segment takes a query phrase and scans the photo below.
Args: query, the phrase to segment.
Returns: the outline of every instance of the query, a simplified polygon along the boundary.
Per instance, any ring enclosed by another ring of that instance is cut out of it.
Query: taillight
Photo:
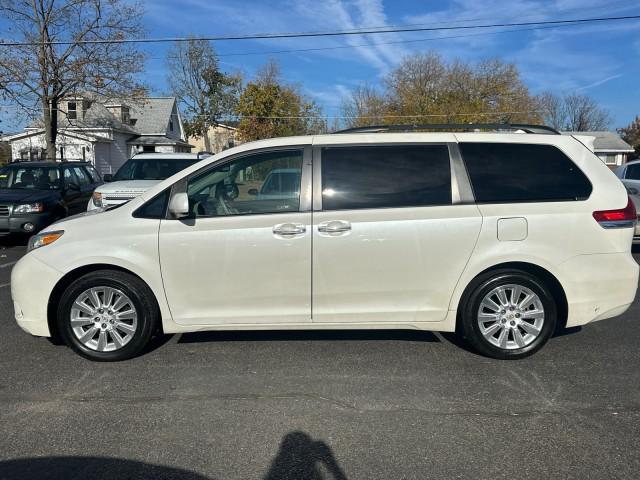
[[[624,209],[597,211],[593,212],[594,219],[604,228],[622,228],[633,227],[637,219],[637,213],[633,201],[628,197],[628,204]]]

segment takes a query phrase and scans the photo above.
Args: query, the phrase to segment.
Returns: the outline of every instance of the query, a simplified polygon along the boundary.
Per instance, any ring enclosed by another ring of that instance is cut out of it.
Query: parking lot
[[[514,363],[485,359],[457,345],[450,335],[403,331],[335,332],[264,332],[184,334],[162,339],[147,354],[125,363],[99,364],[84,360],[66,348],[23,333],[14,322],[9,289],[10,266],[24,253],[24,247],[5,240],[0,255],[0,479],[108,479],[119,478],[243,479],[500,478],[637,478],[640,465],[640,354],[639,304],[635,304],[624,316],[560,334],[535,356]]]

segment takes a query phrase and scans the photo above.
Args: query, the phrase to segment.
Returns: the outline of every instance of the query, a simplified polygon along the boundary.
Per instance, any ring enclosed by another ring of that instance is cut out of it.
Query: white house
[[[182,122],[175,97],[152,97],[129,102],[110,101],[102,100],[87,95],[67,97],[60,102],[58,120],[59,128],[56,144],[56,160],[79,161],[91,161],[101,173],[114,173],[128,158],[139,152],[189,152],[192,148],[186,141]],[[27,127],[24,132],[6,138],[11,146],[12,161],[44,160],[46,155],[44,127]]]

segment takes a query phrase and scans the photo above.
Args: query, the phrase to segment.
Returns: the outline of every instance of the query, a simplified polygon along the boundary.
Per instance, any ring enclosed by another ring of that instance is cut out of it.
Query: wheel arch
[[[489,272],[498,270],[511,269],[523,271],[532,275],[540,279],[550,290],[555,300],[558,311],[557,325],[556,329],[562,329],[566,324],[568,313],[568,303],[565,291],[562,285],[556,276],[547,269],[536,264],[522,261],[511,261],[493,265],[477,273],[466,285],[460,297],[456,306],[457,313],[456,324],[456,331],[459,331],[461,315],[461,310],[460,306],[463,305],[471,291],[475,288],[477,279]]]
[[[59,333],[57,327],[57,312],[58,304],[66,288],[79,278],[86,274],[98,271],[105,270],[118,271],[129,274],[138,278],[148,287],[155,301],[159,312],[161,311],[158,299],[154,291],[149,284],[141,276],[126,268],[113,264],[100,263],[96,264],[91,264],[78,267],[66,273],[56,284],[52,290],[49,299],[47,307],[47,321],[50,334],[52,338],[59,339]],[[158,321],[159,327],[162,329],[162,321]]]

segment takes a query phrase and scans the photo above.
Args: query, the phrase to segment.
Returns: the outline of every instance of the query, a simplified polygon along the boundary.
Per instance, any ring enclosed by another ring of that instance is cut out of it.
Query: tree
[[[82,93],[94,93],[108,97],[126,98],[141,95],[144,91],[134,79],[134,74],[143,69],[143,56],[129,43],[108,43],[130,37],[139,37],[142,31],[141,24],[142,14],[140,5],[121,0],[0,0],[0,15],[4,16],[12,42],[19,41],[21,46],[0,46],[0,95],[20,106],[33,118],[39,117],[44,125],[48,158],[55,159],[58,124],[58,106],[60,99],[67,95]]]
[[[630,125],[625,128],[618,129],[618,132],[625,141],[632,146],[635,150],[634,158],[640,157],[640,116],[636,116],[634,120]]]
[[[574,93],[560,97],[550,92],[545,92],[539,96],[538,100],[543,114],[543,118],[546,124],[559,130],[576,131],[588,131],[607,130],[611,121],[609,113],[598,105],[596,101],[591,97]]]
[[[247,83],[241,95],[237,109],[237,113],[240,118],[239,133],[245,141],[284,136],[311,134],[326,131],[326,123],[322,117],[320,108],[311,100],[302,95],[295,86],[289,85],[281,80],[279,67],[275,62],[271,61],[259,72],[255,80]]]
[[[366,125],[371,123],[367,117],[383,118],[383,123],[450,123],[489,122],[532,122],[539,121],[536,103],[523,82],[515,65],[495,59],[471,63],[458,60],[448,63],[437,53],[429,52],[405,57],[396,68],[383,79],[384,91],[380,94],[371,87],[358,87],[342,102],[342,113],[350,126]]]
[[[241,89],[242,80],[239,75],[228,75],[220,71],[217,57],[211,43],[205,40],[190,39],[187,43],[177,42],[174,48],[167,54],[168,79],[173,95],[177,97],[185,117],[185,131],[188,136],[200,136],[204,138],[205,150],[212,151],[208,134],[209,127],[217,124],[223,116],[228,116],[233,113],[237,105]]]
[[[341,111],[346,123],[351,127],[372,125],[384,123],[386,114],[388,107],[383,96],[372,86],[365,84],[361,84],[352,91],[350,98],[342,99],[341,106]]]

